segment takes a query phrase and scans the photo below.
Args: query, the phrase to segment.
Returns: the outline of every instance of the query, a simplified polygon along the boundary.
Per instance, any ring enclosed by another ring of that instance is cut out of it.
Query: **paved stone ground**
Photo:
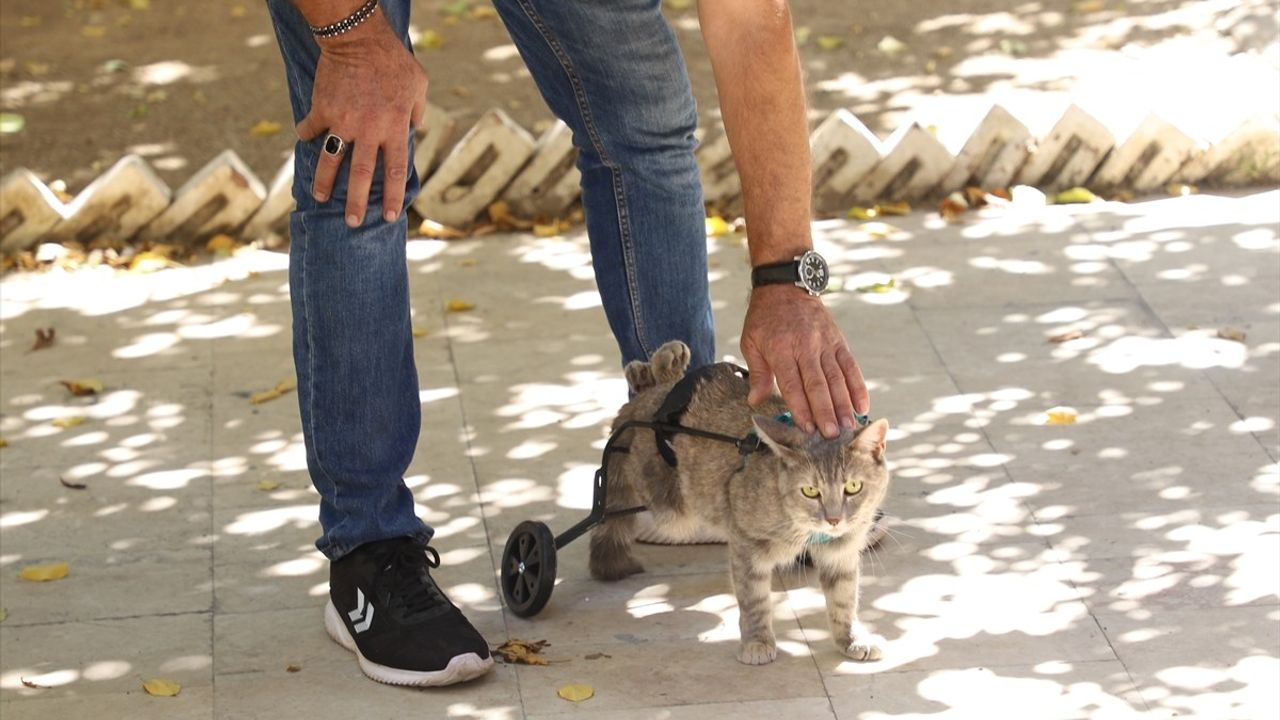
[[[864,619],[890,640],[883,662],[856,665],[829,648],[816,579],[797,574],[776,578],[779,661],[761,669],[735,663],[736,614],[719,547],[644,548],[648,573],[611,586],[586,578],[583,541],[565,548],[560,580],[548,610],[532,622],[504,614],[494,584],[495,559],[514,524],[534,517],[562,530],[583,515],[605,425],[626,392],[591,278],[585,238],[490,237],[479,241],[410,243],[412,281],[425,421],[420,451],[408,475],[446,563],[441,580],[494,644],[508,637],[550,640],[550,667],[501,667],[472,685],[425,693],[374,685],[321,629],[326,566],[310,546],[318,530],[293,396],[251,407],[246,396],[291,376],[284,258],[259,252],[199,267],[123,277],[104,272],[8,276],[0,283],[2,482],[0,486],[0,712],[7,718],[554,718],[983,718],[1275,718],[1280,667],[1280,238],[1280,192],[993,212],[952,227],[924,213],[904,218],[887,238],[842,221],[817,225],[818,243],[848,288],[896,275],[896,292],[829,295],[873,387],[874,414],[890,418],[897,534],[865,562]],[[748,273],[738,238],[712,240],[713,284],[722,351],[735,350]],[[43,585],[16,580],[20,565],[69,560],[70,577]],[[70,398],[57,379],[99,377],[106,389],[97,400]],[[148,698],[140,680],[158,675],[183,683],[177,699]],[[591,684],[597,696],[577,707],[555,697],[566,681]],[[1061,404],[1079,412],[1075,426],[1046,426],[1045,411]],[[35,327],[56,327],[56,346],[29,354]],[[58,431],[49,421],[73,413],[88,417],[82,425]],[[478,304],[470,313],[444,313],[453,297]],[[1248,332],[1244,343],[1214,337],[1228,325]],[[1074,328],[1082,338],[1056,345],[1046,338]]]

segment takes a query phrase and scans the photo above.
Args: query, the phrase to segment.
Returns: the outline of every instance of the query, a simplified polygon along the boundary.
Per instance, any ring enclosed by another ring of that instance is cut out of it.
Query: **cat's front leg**
[[[847,549],[843,552],[833,548],[824,552],[820,551],[812,553],[819,572],[820,581],[825,597],[830,631],[835,645],[843,654],[857,661],[873,661],[881,659],[884,640],[880,636],[870,633],[857,619],[859,596],[860,562],[857,553]]]
[[[750,665],[761,665],[769,663],[776,659],[777,651],[775,638],[772,628],[772,601],[771,596],[772,566],[758,561],[764,553],[749,543],[730,543],[731,574],[740,614],[739,619],[741,642],[737,657],[740,662]]]

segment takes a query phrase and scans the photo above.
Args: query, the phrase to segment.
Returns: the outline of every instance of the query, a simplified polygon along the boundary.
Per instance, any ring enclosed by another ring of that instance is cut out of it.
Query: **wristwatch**
[[[827,287],[829,280],[828,266],[824,258],[814,250],[809,250],[792,260],[760,266],[752,269],[752,288],[773,284],[793,284],[806,290],[810,295],[817,296]]]

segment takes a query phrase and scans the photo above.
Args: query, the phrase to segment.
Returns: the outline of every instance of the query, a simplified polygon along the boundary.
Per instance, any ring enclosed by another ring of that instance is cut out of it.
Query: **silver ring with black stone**
[[[339,157],[345,153],[349,146],[349,144],[341,138],[333,133],[329,133],[326,137],[323,144],[323,152],[334,157]]]

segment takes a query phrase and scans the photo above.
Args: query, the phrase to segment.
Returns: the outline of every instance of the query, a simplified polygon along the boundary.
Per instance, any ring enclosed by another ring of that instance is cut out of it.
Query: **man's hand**
[[[408,132],[419,125],[426,107],[427,75],[379,12],[351,32],[332,38],[318,40],[321,52],[316,71],[310,113],[297,125],[297,134],[304,142],[325,133],[333,133],[349,144],[351,159],[347,186],[346,223],[354,228],[363,222],[380,149],[383,157],[383,217],[388,223],[395,220],[402,208],[408,174]],[[312,193],[318,202],[328,201],[343,158],[322,152],[316,168]]]
[[[819,431],[827,438],[835,438],[842,428],[855,429],[854,413],[864,414],[869,411],[869,398],[861,372],[839,329],[819,298],[810,296],[800,288],[784,285],[765,285],[752,291],[741,339],[741,349],[750,373],[749,405],[757,405],[771,395],[775,377],[785,403],[791,411],[796,425],[807,432]]]

